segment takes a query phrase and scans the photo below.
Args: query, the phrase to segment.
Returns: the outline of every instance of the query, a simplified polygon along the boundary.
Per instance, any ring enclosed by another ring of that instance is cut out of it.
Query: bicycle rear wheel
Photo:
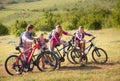
[[[6,70],[8,74],[13,75],[15,75],[22,74],[23,70],[23,64],[21,59],[16,55],[12,55],[8,57],[5,62],[5,70]]]
[[[80,49],[73,49],[70,54],[71,57],[74,64],[79,64],[80,62],[80,58],[82,55],[80,51]]]
[[[61,65],[61,60],[59,59],[63,57],[62,56],[58,54],[58,53],[54,51],[53,53],[56,55],[58,61],[57,68],[55,69],[60,69]]]
[[[68,53],[67,55],[67,59],[70,63],[75,64],[77,64],[72,60],[74,59],[70,56],[72,55]],[[69,52],[72,53],[74,51]]]
[[[84,64],[87,64],[88,60],[87,55],[84,55],[86,54],[79,49],[75,49],[71,51],[71,57],[75,64],[82,64],[80,63]]]
[[[38,56],[37,61],[37,68],[41,71],[52,71],[56,69],[58,64],[58,60],[56,56],[51,52],[50,51],[46,51],[44,52],[43,52]]]
[[[80,49],[74,49],[71,53],[71,57],[75,64],[82,64],[80,63],[85,64],[87,64],[88,60],[87,55],[86,56],[84,52],[83,51],[82,53]]]
[[[95,48],[92,52],[92,57],[95,62],[99,64],[103,64],[107,62],[108,58],[106,51],[101,48]]]

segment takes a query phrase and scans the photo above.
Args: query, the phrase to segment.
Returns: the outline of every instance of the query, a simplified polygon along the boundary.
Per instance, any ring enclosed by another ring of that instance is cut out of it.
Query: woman
[[[74,36],[70,34],[69,33],[64,31],[60,25],[57,25],[55,29],[53,30],[51,39],[50,40],[50,50],[53,51],[54,51],[54,47],[59,44],[61,44],[65,45],[67,43],[65,41],[61,40],[62,34],[70,36]]]

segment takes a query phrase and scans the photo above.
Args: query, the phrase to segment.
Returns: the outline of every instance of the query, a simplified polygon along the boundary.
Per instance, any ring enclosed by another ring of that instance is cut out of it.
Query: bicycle
[[[93,48],[92,53],[92,57],[95,62],[95,63],[102,64],[106,63],[108,59],[108,56],[105,50],[96,46],[95,45],[93,42],[93,40],[97,37],[95,37],[91,38],[88,42],[90,42],[90,44],[87,48],[86,46],[85,52],[81,51],[81,53],[85,53],[82,57],[82,59],[86,58],[88,54],[91,49],[92,48]],[[78,59],[81,58],[75,55],[76,54],[71,54],[71,57],[73,61],[77,64],[79,63]]]
[[[65,57],[67,54],[67,58],[70,63],[74,64],[74,60],[72,59],[70,59],[69,54],[70,53],[76,55],[77,57],[81,57],[82,55],[82,54],[78,48],[74,45],[73,44],[71,39],[70,41],[68,41],[67,45],[66,45],[59,49],[57,47],[61,45],[56,45],[55,47],[56,51],[54,52],[57,57],[58,57],[59,63],[58,62],[59,66],[58,64],[58,70],[61,66],[61,62],[64,62],[65,61]],[[84,60],[86,62],[87,62],[87,58],[83,59],[81,60]],[[64,54],[61,54],[61,52],[63,49]],[[66,48],[67,52],[65,50]]]
[[[42,67],[41,63],[44,63],[44,67],[47,67],[47,68],[51,70],[55,70],[57,66],[58,63],[57,58],[53,53],[48,50],[44,49],[40,49],[42,50],[39,49],[39,45],[37,40],[35,40],[35,45],[32,47],[24,51],[21,51],[20,46],[17,46],[15,49],[19,52],[15,54],[19,54],[17,55],[10,55],[5,61],[5,70],[6,70],[8,74],[13,75],[23,74],[22,73],[22,72],[26,72],[31,71],[33,70],[34,66],[38,66],[36,67],[41,71],[45,71],[46,69]],[[39,51],[39,54],[38,55],[34,55],[34,53],[37,48]],[[46,66],[50,66],[50,68],[49,68]],[[27,55],[24,54],[27,52]],[[12,62],[9,61],[13,60],[12,61]]]

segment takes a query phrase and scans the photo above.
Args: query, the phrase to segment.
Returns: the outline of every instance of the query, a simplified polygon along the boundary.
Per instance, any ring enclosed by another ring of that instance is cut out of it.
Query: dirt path
[[[83,67],[78,66],[80,65],[75,65],[69,64],[65,66],[64,64],[61,68],[61,69],[58,70],[59,71],[63,70],[61,71],[65,71],[69,70],[67,71],[72,70],[90,70],[103,69],[115,69],[120,68],[120,64],[118,63],[107,63],[105,64],[101,64],[103,65],[97,64],[89,64]],[[5,70],[4,65],[0,65],[0,76],[9,76]],[[37,69],[36,71],[38,71]],[[33,72],[34,74],[34,71]],[[57,71],[57,70],[56,70],[56,71]]]

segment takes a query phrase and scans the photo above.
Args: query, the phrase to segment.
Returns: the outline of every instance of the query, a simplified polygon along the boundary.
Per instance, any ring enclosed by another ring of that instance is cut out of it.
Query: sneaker
[[[63,58],[62,56],[59,60],[62,62],[66,61],[65,60],[64,56]]]
[[[22,71],[20,67],[19,70],[15,73],[19,75],[20,74],[22,74]]]
[[[53,67],[55,65],[51,63],[49,63],[51,64],[49,65]]]

